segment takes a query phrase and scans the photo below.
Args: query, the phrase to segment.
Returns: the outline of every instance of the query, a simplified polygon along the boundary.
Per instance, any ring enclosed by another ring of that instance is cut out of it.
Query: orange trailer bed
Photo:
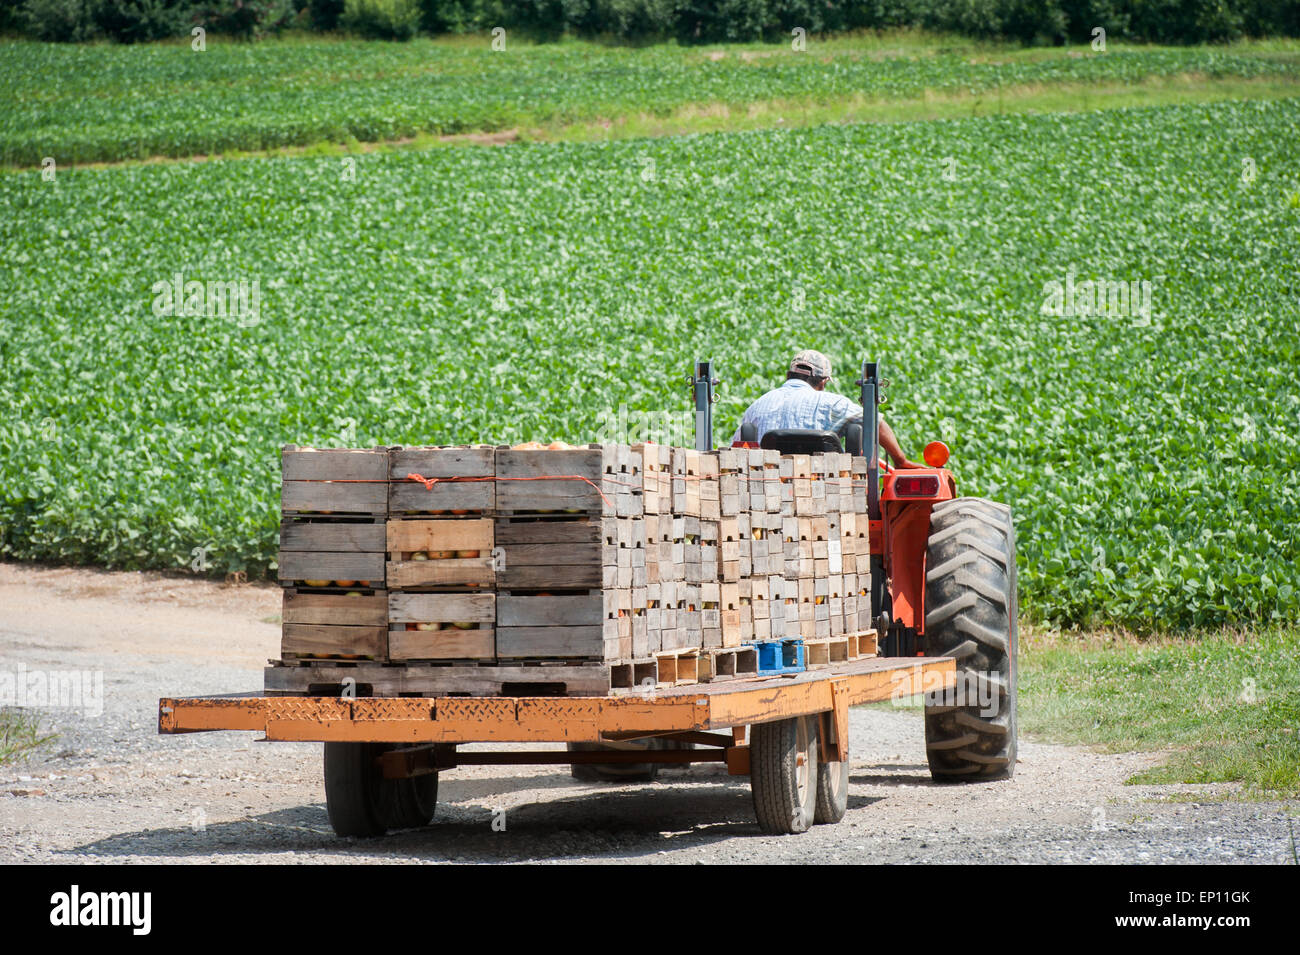
[[[838,822],[847,807],[849,706],[947,689],[956,684],[954,660],[946,658],[868,658],[797,673],[654,689],[600,697],[317,697],[256,694],[162,699],[159,704],[159,732],[166,734],[228,730],[261,732],[268,741],[323,741],[326,801],[333,827],[342,836],[377,836],[391,829],[425,825],[434,815],[438,773],[464,764],[566,764],[595,772],[639,771],[656,764],[724,762],[730,774],[750,776],[760,828],[767,832],[801,832],[815,822]],[[489,743],[568,743],[567,751],[457,751],[458,744]]]
[[[951,686],[956,676],[951,658],[873,658],[795,674],[692,685],[606,697],[413,698],[264,696],[260,694],[160,699],[159,732],[165,734],[223,730],[263,732],[267,740],[377,742],[399,743],[562,742],[596,741],[722,729],[820,713],[836,713],[847,706],[899,697]]]

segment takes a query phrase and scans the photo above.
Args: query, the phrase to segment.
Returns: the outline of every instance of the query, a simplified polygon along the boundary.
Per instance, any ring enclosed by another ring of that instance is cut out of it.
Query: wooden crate
[[[386,571],[389,588],[393,590],[421,590],[451,588],[491,589],[495,584],[497,562],[494,558],[494,524],[491,518],[411,518],[388,521],[386,531],[388,558]]]
[[[556,594],[497,594],[497,655],[499,659],[580,658],[599,660],[629,659],[632,655],[632,591],[591,590],[584,593]]]
[[[720,480],[719,459],[717,452],[700,453],[698,460],[699,468],[699,514],[703,521],[717,522],[721,515],[719,478]]]
[[[388,504],[391,514],[463,515],[473,513],[489,513],[495,508],[495,447],[394,448],[389,452],[388,473],[391,479]],[[411,475],[434,480],[429,487]]]
[[[742,448],[723,448],[716,451],[719,471],[718,480],[719,510],[721,518],[725,519],[743,513],[748,514],[750,510],[748,471],[748,458],[751,450]]]
[[[642,502],[643,485],[641,457],[626,445],[590,445],[585,448],[569,450],[528,450],[498,449],[496,463],[496,509],[499,514],[538,513],[564,513],[630,517],[643,515]]]
[[[389,658],[394,661],[419,660],[491,660],[495,658],[495,639],[496,595],[492,593],[395,593],[388,594],[389,635]]]
[[[286,660],[302,658],[365,658],[381,661],[387,659],[387,596],[383,590],[325,593],[288,588],[283,592],[281,656]]]
[[[700,502],[701,452],[691,449],[674,447],[672,451],[671,472],[671,509],[673,514],[677,516],[700,518]]]
[[[283,582],[319,587],[376,587],[384,584],[384,526],[382,521],[325,517],[295,518],[290,516],[281,522],[277,576]]]
[[[281,511],[286,514],[367,515],[384,515],[387,510],[387,450],[382,448],[365,450],[304,448],[288,444],[282,450]]]
[[[588,518],[574,519],[542,517],[502,517],[497,520],[497,538],[500,560],[497,582],[502,590],[613,588],[644,587],[647,582],[647,546],[645,522],[640,518]]]
[[[643,494],[643,512],[647,515],[671,514],[671,471],[672,449],[669,445],[647,444],[632,444],[632,453],[640,453]]]

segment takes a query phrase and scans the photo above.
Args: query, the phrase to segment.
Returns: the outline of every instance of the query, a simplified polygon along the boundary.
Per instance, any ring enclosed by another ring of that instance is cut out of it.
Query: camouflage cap
[[[790,364],[789,370],[819,378],[830,379],[832,375],[832,368],[830,359],[821,352],[814,350],[803,350],[796,355]]]

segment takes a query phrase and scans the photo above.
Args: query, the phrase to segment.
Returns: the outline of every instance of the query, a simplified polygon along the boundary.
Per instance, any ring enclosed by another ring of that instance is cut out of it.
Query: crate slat
[[[288,552],[282,552],[279,558],[278,576],[280,580],[349,580],[382,583],[385,578],[385,555],[381,553],[374,554],[362,553]]]

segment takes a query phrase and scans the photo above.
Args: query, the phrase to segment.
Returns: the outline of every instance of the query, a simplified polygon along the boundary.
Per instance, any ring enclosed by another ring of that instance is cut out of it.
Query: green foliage
[[[984,39],[1007,39],[1032,45],[1088,41],[1095,27],[1103,27],[1111,39],[1168,43],[1222,42],[1241,36],[1300,36],[1300,5],[1291,0],[206,0],[27,0],[32,12],[27,32],[40,39],[88,39],[98,30],[127,43],[176,35],[177,10],[197,6],[205,27],[246,38],[273,32],[305,7],[304,24],[323,32],[342,28],[368,38],[407,39],[418,29],[430,34],[483,32],[499,26],[537,39],[552,40],[568,35],[638,42],[674,37],[687,44],[786,40],[797,26],[810,35],[846,30],[881,30],[903,27],[943,31]],[[23,21],[14,14],[21,0],[0,0],[0,29],[19,27]],[[109,25],[93,25],[98,10]]]
[[[194,4],[189,0],[102,0],[95,6],[94,19],[100,31],[109,38],[127,44],[164,39],[187,33],[195,21]]]
[[[207,29],[215,33],[251,40],[265,35],[278,33],[288,26],[296,14],[293,0],[218,0],[220,1],[203,9],[200,17]]]
[[[23,27],[21,12],[22,8],[25,4],[25,0],[0,0],[0,33],[19,33]]]
[[[1129,84],[1194,72],[1219,77],[1300,77],[1300,61],[1294,55],[1274,57],[1222,50],[1111,50],[1104,54],[1000,57],[994,62],[975,61],[963,53],[877,59],[852,46],[827,57],[792,52],[788,41],[751,60],[735,54],[715,63],[696,50],[661,45],[633,51],[574,42],[537,46],[508,44],[506,53],[489,53],[484,45],[445,45],[421,39],[403,45],[325,40],[244,45],[211,43],[200,58],[185,44],[131,48],[104,45],[84,48],[16,43],[0,45],[0,82],[12,97],[0,113],[0,163],[34,165],[51,155],[61,163],[202,154],[327,142],[391,140],[423,133],[448,134],[570,123],[622,116],[666,116],[685,105],[722,103],[738,107],[773,100],[838,103],[855,96],[901,99],[932,91],[978,93],[1012,87],[1063,84]]]
[[[57,739],[57,733],[49,732],[42,728],[41,714],[35,711],[18,708],[0,707],[0,766],[21,762],[42,747]]]
[[[25,30],[30,36],[43,41],[64,43],[84,41],[93,37],[97,29],[93,16],[97,6],[96,0],[27,0],[20,12],[20,19]]]
[[[1070,624],[1118,623],[1142,630],[1300,617],[1300,485],[1300,302],[1295,293],[1300,159],[1292,146],[1300,102],[1288,100],[888,126],[869,125],[588,145],[445,150],[338,158],[131,166],[0,175],[0,443],[0,554],[13,558],[133,566],[189,566],[193,547],[211,546],[213,569],[264,572],[275,562],[279,445],[491,442],[530,438],[588,439],[601,410],[674,412],[687,406],[679,377],[695,356],[716,358],[725,382],[716,416],[724,439],[748,402],[776,382],[789,352],[818,346],[846,368],[870,354],[892,381],[888,418],[910,451],[941,438],[962,491],[1008,502],[1018,516],[1023,606],[1028,617]],[[198,281],[261,280],[259,320],[154,315],[152,285],[177,273]],[[1067,280],[1152,281],[1151,314],[1045,314],[1049,283]],[[1247,155],[1259,176],[1241,181]]]
[[[411,39],[419,28],[420,10],[416,0],[345,0],[345,7],[339,22],[340,28],[356,33],[365,38],[402,41]]]
[[[344,0],[310,0],[307,7],[308,15],[308,21],[312,28],[323,31],[331,31],[337,28],[345,6]]]

